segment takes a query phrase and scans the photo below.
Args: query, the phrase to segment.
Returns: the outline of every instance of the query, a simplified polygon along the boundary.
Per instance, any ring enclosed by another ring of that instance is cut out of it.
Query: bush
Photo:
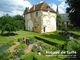
[[[16,49],[16,55],[19,57],[24,54],[24,48],[27,46],[24,44],[20,44]]]
[[[26,54],[22,56],[21,55],[21,60],[33,60],[33,53],[28,53],[30,54]]]

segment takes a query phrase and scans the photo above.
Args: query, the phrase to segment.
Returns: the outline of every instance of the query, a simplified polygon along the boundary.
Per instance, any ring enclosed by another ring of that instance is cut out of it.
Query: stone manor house
[[[37,3],[39,4],[34,5],[29,9],[30,8],[26,8],[24,12],[25,22],[25,26],[26,30],[37,32],[39,33],[50,32],[56,31],[56,15],[57,17],[56,13],[47,3],[43,2],[41,3]]]

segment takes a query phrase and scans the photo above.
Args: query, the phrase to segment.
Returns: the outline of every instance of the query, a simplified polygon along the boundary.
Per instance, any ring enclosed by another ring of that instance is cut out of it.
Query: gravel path
[[[33,47],[34,44],[30,44],[27,48],[24,49],[24,52],[27,53],[31,51]]]
[[[11,52],[15,52],[16,47],[21,44],[19,42],[15,42],[15,45],[12,45],[8,50]]]

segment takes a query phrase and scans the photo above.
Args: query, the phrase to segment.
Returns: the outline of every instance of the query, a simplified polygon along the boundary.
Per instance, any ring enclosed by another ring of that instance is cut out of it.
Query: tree
[[[23,16],[19,15],[15,15],[14,17],[13,15],[14,20],[23,20],[24,19]]]
[[[0,25],[1,33],[2,35],[4,31],[8,31],[9,34],[11,31],[16,31],[16,28],[14,20],[11,16],[5,15],[7,16],[4,16],[0,17]]]
[[[56,17],[58,29],[62,28],[60,26],[61,21],[61,17],[58,11],[58,4],[57,6],[57,10],[56,11],[57,17]]]
[[[66,9],[67,11],[65,12],[69,13],[69,18],[72,24],[77,27],[80,27],[80,0],[75,0],[77,1],[73,0],[66,0],[66,3],[70,6],[66,8],[68,9]]]
[[[13,16],[14,21],[15,19],[15,24],[17,28],[17,30],[21,30],[20,29],[24,30],[25,27],[24,22],[24,17],[20,15],[17,15]]]
[[[56,17],[58,29],[62,28],[61,27],[60,23],[61,25],[61,18],[60,14],[57,14],[57,19]]]
[[[8,33],[13,32],[11,31],[22,30],[20,29],[24,30],[24,17],[20,15],[10,16],[7,14],[7,15],[0,17],[0,25],[1,33],[2,35],[4,31],[8,31]]]

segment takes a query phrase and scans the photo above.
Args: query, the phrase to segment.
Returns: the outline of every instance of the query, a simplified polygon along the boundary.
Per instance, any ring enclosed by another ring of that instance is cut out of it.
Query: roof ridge
[[[46,11],[48,11],[56,13],[51,7],[52,6],[50,6],[45,2],[41,2],[43,3],[36,4],[32,6],[29,10],[30,11],[26,13],[28,13],[41,10]]]

